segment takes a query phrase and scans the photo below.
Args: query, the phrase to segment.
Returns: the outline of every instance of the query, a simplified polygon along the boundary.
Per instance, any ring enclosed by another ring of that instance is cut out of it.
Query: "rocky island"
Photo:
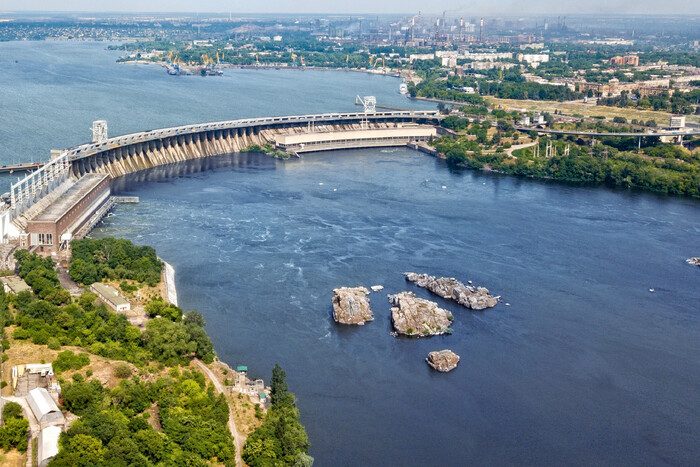
[[[333,317],[336,322],[343,324],[348,324],[363,325],[367,322],[375,319],[370,308],[369,300],[367,296],[370,292],[364,287],[343,287],[333,290],[334,294],[332,301],[333,309]]]
[[[687,259],[686,262],[691,265],[700,266],[700,257],[694,257]]]
[[[425,361],[434,369],[440,372],[448,372],[457,367],[460,357],[450,350],[446,349],[447,350],[436,351],[430,352]]]
[[[491,295],[488,289],[484,287],[473,287],[462,283],[454,278],[447,278],[443,277],[439,278],[425,274],[420,274],[412,272],[406,272],[404,275],[406,280],[414,283],[445,299],[452,299],[464,307],[475,310],[480,310],[493,307],[497,304],[500,297]]]
[[[449,326],[454,318],[449,311],[439,308],[437,303],[416,297],[412,292],[402,292],[394,295],[388,295],[389,301],[394,305],[391,309],[393,326],[398,333],[410,336],[430,336],[450,333]]]

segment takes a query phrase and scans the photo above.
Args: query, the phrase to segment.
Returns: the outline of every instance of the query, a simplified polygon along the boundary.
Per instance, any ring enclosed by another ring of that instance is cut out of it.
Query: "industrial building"
[[[42,426],[46,425],[65,424],[65,418],[55,402],[47,390],[43,388],[35,388],[27,394],[26,399],[36,419]]]
[[[38,436],[37,451],[37,462],[39,467],[43,467],[47,466],[53,457],[57,455],[59,450],[59,446],[58,441],[62,430],[60,426],[50,426],[41,430]]]
[[[90,286],[90,290],[97,294],[102,301],[113,309],[118,312],[125,312],[130,310],[130,302],[118,294],[120,293],[112,286],[105,284],[96,282]]]
[[[639,57],[635,55],[628,55],[626,56],[615,56],[610,59],[610,65],[620,65],[639,66]]]
[[[70,185],[64,190],[58,191],[56,199],[48,196],[46,201],[53,201],[40,211],[27,219],[26,228],[27,236],[25,240],[28,244],[20,246],[28,247],[32,251],[46,255],[58,252],[62,242],[69,241],[72,237],[89,219],[100,205],[107,201],[110,195],[110,178],[108,174],[92,173],[85,175],[76,181],[70,180],[63,183]]]

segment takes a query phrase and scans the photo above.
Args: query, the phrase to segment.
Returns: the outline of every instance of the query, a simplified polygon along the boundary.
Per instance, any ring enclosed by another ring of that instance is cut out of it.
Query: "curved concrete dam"
[[[70,162],[72,175],[77,177],[96,172],[109,174],[112,178],[166,164],[186,160],[241,151],[252,145],[274,144],[284,149],[302,152],[362,147],[399,146],[412,141],[430,139],[425,128],[432,128],[439,117],[436,111],[399,111],[393,112],[359,113],[338,113],[258,118],[199,124],[141,132],[112,138],[104,137],[95,142],[85,144],[61,151],[61,156]],[[295,142],[289,146],[290,135]]]

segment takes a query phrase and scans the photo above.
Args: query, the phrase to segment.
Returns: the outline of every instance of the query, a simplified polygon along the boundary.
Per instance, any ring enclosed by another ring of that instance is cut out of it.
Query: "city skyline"
[[[307,14],[311,13],[328,14],[414,14],[419,11],[428,14],[441,14],[444,10],[449,15],[514,15],[601,14],[700,14],[700,2],[693,5],[684,0],[671,0],[661,3],[651,0],[593,0],[582,4],[578,2],[559,2],[551,0],[535,0],[525,4],[515,0],[500,0],[489,2],[479,0],[453,1],[447,0],[428,3],[417,0],[387,0],[379,2],[368,0],[357,0],[351,4],[316,0],[308,0],[301,6],[291,2],[279,0],[263,0],[252,4],[240,1],[204,0],[196,2],[189,0],[124,0],[116,4],[112,2],[96,2],[88,0],[73,0],[57,3],[51,0],[8,0],[3,2],[2,11],[90,12],[157,13],[174,12],[229,13],[296,13]]]

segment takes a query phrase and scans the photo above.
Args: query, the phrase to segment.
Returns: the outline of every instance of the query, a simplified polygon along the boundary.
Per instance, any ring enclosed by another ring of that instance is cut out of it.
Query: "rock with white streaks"
[[[333,316],[335,321],[342,324],[348,324],[363,325],[368,321],[374,320],[373,314],[370,308],[369,298],[366,296],[370,293],[365,287],[343,287],[333,290],[334,294],[332,301],[333,309]]]
[[[464,284],[454,278],[449,278],[443,277],[439,278],[425,274],[421,274],[410,272],[404,273],[406,280],[414,283],[445,299],[452,299],[464,307],[475,310],[480,310],[493,307],[497,304],[500,297],[491,295],[488,289],[484,287],[475,287]]]
[[[449,327],[453,319],[452,315],[449,311],[439,308],[437,303],[416,297],[412,292],[402,292],[394,295],[388,295],[389,300],[393,306],[391,309],[393,326],[396,331],[401,334],[417,337],[439,335],[451,332]]]
[[[446,349],[447,350],[435,351],[430,352],[426,360],[426,361],[431,367],[440,372],[448,372],[457,367],[460,357],[450,350]]]

